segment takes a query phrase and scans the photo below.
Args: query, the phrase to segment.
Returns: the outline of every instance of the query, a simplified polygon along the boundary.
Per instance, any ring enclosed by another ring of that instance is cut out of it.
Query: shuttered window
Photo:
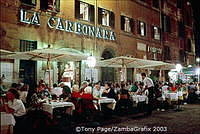
[[[125,16],[121,16],[121,30],[125,31],[126,32],[134,32],[134,23],[133,19]]]
[[[20,40],[20,52],[31,51],[35,49],[37,49],[37,41],[32,41],[24,40]]]
[[[185,38],[183,37],[185,37],[185,28],[183,22],[178,22],[178,33],[179,37]]]
[[[163,31],[166,32],[170,33],[171,31],[171,24],[170,17],[166,15],[162,15],[162,21]]]
[[[78,19],[91,22],[94,23],[94,11],[95,13],[94,9],[94,6],[84,2],[77,0],[75,0],[75,18]]]
[[[37,6],[36,5],[37,0],[21,0],[22,3],[25,4],[33,6]]]
[[[152,26],[152,38],[158,40],[160,40],[160,28],[155,26]]]
[[[40,7],[42,10],[46,10],[52,12],[59,12],[60,10],[60,0],[40,0]]]
[[[164,46],[164,50],[163,48],[164,54],[164,60],[171,60],[171,56],[170,47],[168,46]]]
[[[146,24],[144,22],[140,21],[138,21],[138,34],[140,34],[142,36],[146,36]]]
[[[102,8],[98,8],[98,23],[105,26],[109,26],[113,28],[114,28],[115,24],[115,17],[114,13],[108,10]]]

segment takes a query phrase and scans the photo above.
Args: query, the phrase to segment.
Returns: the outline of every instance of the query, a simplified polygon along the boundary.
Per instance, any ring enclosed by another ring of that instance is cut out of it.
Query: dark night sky
[[[195,38],[196,52],[196,56],[200,57],[200,6],[199,2],[200,2],[199,0],[190,0],[192,5],[193,10],[194,22],[194,30]]]

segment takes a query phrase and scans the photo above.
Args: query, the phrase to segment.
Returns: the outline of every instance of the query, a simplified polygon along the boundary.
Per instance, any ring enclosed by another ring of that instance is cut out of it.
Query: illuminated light
[[[182,65],[180,64],[176,64],[176,71],[179,72],[182,70]]]
[[[189,68],[193,66],[192,65],[188,65]]]
[[[89,56],[87,59],[87,63],[88,67],[93,68],[91,67],[95,67],[96,63],[96,58],[93,56]]]
[[[196,74],[199,75],[200,75],[200,68],[197,68],[196,70]]]
[[[200,62],[200,58],[196,58],[196,62]]]

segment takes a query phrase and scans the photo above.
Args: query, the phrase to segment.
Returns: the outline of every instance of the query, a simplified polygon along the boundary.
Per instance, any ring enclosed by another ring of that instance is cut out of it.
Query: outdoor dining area
[[[20,81],[17,83],[13,82],[9,87],[5,88],[3,86],[3,80],[1,77],[1,94],[0,98],[1,124],[1,134],[20,134],[49,133],[73,133],[76,125],[80,124],[96,126],[101,125],[105,122],[113,118],[130,114],[136,114],[141,113],[145,116],[149,116],[148,111],[153,110],[164,111],[169,109],[173,109],[179,111],[183,110],[180,105],[193,102],[195,98],[198,98],[200,89],[198,83],[171,83],[167,81],[152,81],[151,79],[153,92],[150,92],[149,88],[144,81],[145,77],[142,81],[127,81],[127,68],[145,69],[150,68],[155,68],[159,70],[167,70],[175,67],[174,65],[160,61],[154,61],[121,56],[105,60],[97,61],[93,58],[77,52],[55,49],[49,48],[39,50],[35,50],[27,52],[10,53],[2,55],[4,57],[16,59],[35,60],[46,60],[49,71],[51,67],[49,62],[54,61],[60,61],[65,60],[78,61],[91,59],[88,62],[94,62],[87,66],[94,67],[107,67],[122,68],[121,78],[119,82],[109,81],[104,82],[100,81],[96,82],[83,80],[80,84],[75,84],[63,82],[57,83],[52,83],[50,71],[49,72],[49,81],[47,82],[41,79],[37,82],[37,86],[33,88],[24,81]]]

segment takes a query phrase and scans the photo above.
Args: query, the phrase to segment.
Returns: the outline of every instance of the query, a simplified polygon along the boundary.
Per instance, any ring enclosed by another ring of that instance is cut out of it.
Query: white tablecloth
[[[115,99],[111,98],[100,98],[98,101],[94,100],[94,102],[93,100],[94,104],[98,104],[100,108],[101,111],[101,104],[105,103],[108,104],[107,107],[113,110],[115,109],[116,103]]]
[[[200,95],[200,91],[198,91],[194,92],[198,95]]]
[[[51,114],[53,114],[53,110],[54,108],[63,107],[72,107],[72,110],[75,110],[75,107],[73,103],[71,102],[53,102],[49,103],[43,103],[42,108],[43,110],[50,113]]]
[[[6,112],[2,112],[0,113],[1,115],[1,124],[0,122],[1,126],[9,125],[13,125],[14,126],[16,122],[13,115],[12,114],[4,113]]]
[[[170,100],[173,101],[177,101],[178,100],[178,96],[181,94],[175,93],[171,93],[167,92],[169,93],[165,93],[165,97]]]
[[[148,97],[144,95],[132,95],[131,97],[133,101],[133,102],[137,103],[142,102],[146,102],[147,105],[148,103]]]

